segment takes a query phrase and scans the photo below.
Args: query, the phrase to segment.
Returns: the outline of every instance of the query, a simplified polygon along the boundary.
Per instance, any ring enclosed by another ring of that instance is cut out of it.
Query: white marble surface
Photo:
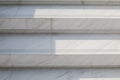
[[[71,5],[16,5],[18,6],[14,5],[10,5],[4,6],[5,5],[0,5],[0,18],[120,18],[120,7],[118,6],[87,6]]]
[[[120,35],[118,34],[1,34],[0,37],[0,67],[80,67],[119,67],[120,65],[120,55],[119,57],[120,51]]]
[[[3,33],[41,33],[39,32],[46,33],[51,33],[49,32],[58,33],[97,33],[120,33],[120,26],[119,28],[120,22],[120,6],[89,6],[67,5],[18,5],[20,6],[12,5],[6,5],[8,6],[1,5],[0,8],[0,32]]]
[[[52,47],[55,51],[55,54],[119,54],[119,47],[120,49],[119,43],[120,39],[119,34],[66,34],[60,35],[62,34],[55,34],[57,35],[53,35],[53,38]]]
[[[0,80],[17,80],[15,79],[20,80],[119,80],[120,78],[120,69],[1,69],[0,72]]]
[[[119,28],[120,22],[120,6],[89,6],[69,5],[18,5],[20,6],[12,5],[6,5],[8,6],[1,5],[0,8],[0,32],[3,33],[41,33],[39,32],[48,33],[52,32],[57,33],[79,33],[120,33],[120,26]]]
[[[10,52],[13,54],[15,53],[16,54],[52,54],[50,53],[55,54],[119,54],[120,52],[120,35],[118,34],[1,34],[0,37],[0,54],[4,54]]]

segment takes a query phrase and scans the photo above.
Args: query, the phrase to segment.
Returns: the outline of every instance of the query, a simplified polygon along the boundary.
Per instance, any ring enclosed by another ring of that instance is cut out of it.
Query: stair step
[[[60,68],[64,67],[69,68],[75,67],[82,68],[92,68],[99,67],[97,68],[104,67],[108,68],[115,67],[120,67],[120,60],[119,62],[120,56],[120,35],[118,34],[0,34],[0,45],[3,45],[1,46],[0,47],[0,67],[6,68],[9,67],[25,67],[29,68],[30,67],[53,68],[53,67]]]
[[[67,6],[58,5],[60,6],[52,5],[40,5],[42,6],[36,5],[30,5],[12,6],[8,5],[10,6],[0,6],[0,11],[1,9],[0,16],[0,33],[120,33],[120,26],[119,28],[120,22],[120,10],[119,6],[74,6],[71,5]]]
[[[120,10],[119,6],[94,6],[62,5],[10,5],[4,6],[6,5],[1,5],[0,8],[0,33],[6,33],[4,34],[0,34],[0,47],[0,67],[6,68],[9,67],[29,67],[54,68],[52,67],[59,68],[65,67],[70,68],[75,67],[82,68],[109,67],[120,67],[120,60],[119,62],[120,56],[119,57],[120,52],[120,46],[119,48],[120,42],[120,35],[118,34],[112,34],[115,33],[120,33],[120,26],[119,28],[120,20]],[[43,34],[22,34],[24,33],[45,33]],[[110,33],[108,34],[96,34],[98,33]],[[97,33],[95,34],[87,34],[89,33]],[[9,33],[16,33],[14,34],[7,34]],[[22,33],[20,34],[15,34],[17,33]],[[64,34],[66,33],[71,33],[69,34]],[[57,34],[52,34],[52,33],[56,33]],[[83,33],[84,34],[79,34],[79,33]],[[72,34],[75,33],[77,34]]]

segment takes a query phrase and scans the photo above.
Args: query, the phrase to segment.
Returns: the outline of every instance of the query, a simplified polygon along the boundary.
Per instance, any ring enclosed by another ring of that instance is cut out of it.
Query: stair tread
[[[3,5],[1,6],[0,7],[0,18],[19,18],[17,19],[22,18],[120,18],[120,7],[118,6],[79,6],[71,5],[73,6],[59,5],[60,6],[56,5],[21,5],[23,6],[16,5],[12,6],[14,5],[5,6]]]

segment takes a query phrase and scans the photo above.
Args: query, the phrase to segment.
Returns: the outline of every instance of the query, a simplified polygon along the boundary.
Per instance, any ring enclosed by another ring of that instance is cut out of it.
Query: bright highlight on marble
[[[46,9],[48,8],[42,9],[36,9],[35,12],[34,18],[40,17],[45,18],[119,18],[120,16],[120,8],[115,6],[106,7],[104,6],[105,7],[101,6],[103,7],[99,6],[54,6],[50,9]]]

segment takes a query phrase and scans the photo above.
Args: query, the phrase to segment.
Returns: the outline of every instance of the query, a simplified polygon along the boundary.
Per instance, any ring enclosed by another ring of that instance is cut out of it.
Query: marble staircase
[[[92,1],[86,0],[73,0],[75,1],[69,0],[54,0],[56,1],[48,0],[41,0],[37,1],[27,0],[13,0],[15,1],[9,0],[0,0],[0,56],[0,67],[3,68],[101,68],[116,67],[114,68],[120,67],[120,11],[120,1],[118,0],[117,1],[113,0],[96,0]],[[55,4],[59,4],[60,5],[55,5]],[[16,4],[18,5],[13,5]],[[80,5],[75,5],[78,4]]]

